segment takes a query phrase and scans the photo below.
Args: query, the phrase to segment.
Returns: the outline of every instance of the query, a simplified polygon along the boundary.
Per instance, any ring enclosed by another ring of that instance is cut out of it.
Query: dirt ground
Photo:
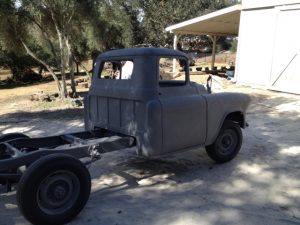
[[[92,192],[89,200],[83,211],[69,224],[104,225],[222,225],[228,224],[245,225],[252,224],[259,225],[300,224],[300,96],[231,85],[224,90],[241,92],[251,94],[252,102],[247,113],[247,117],[250,127],[244,130],[244,142],[240,153],[233,161],[218,166],[209,159],[202,147],[186,152],[167,156],[157,159],[148,160],[136,156],[133,148],[122,151],[104,154],[102,159],[93,164],[90,168],[92,178]],[[32,136],[50,135],[83,129],[83,109],[68,108],[39,111],[25,107],[28,111],[22,109],[22,104],[26,104],[20,88],[15,94],[20,99],[13,102],[7,103],[0,98],[0,134],[19,131]],[[0,224],[28,224],[21,215],[16,204],[16,192],[0,193]]]

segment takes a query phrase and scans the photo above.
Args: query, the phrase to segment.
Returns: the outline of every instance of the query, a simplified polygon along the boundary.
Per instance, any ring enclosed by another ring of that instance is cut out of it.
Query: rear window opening
[[[126,80],[128,80],[132,78],[134,64],[132,60],[113,60],[109,61],[106,61],[102,62],[100,69],[99,76],[99,78],[104,79]]]
[[[168,87],[185,85],[186,81],[186,67],[187,63],[185,59],[181,58],[177,58],[163,57],[165,58],[160,58],[159,63],[159,79],[158,77],[159,82],[159,86],[164,87]]]

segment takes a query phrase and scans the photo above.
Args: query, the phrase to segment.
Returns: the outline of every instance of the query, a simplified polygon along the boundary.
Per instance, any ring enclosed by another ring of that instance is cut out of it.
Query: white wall
[[[236,66],[236,77],[238,83],[261,86],[271,89],[300,94],[300,31],[299,26],[300,16],[300,0],[296,1],[288,0],[284,1],[280,0],[273,0],[273,4],[282,2],[287,3],[294,3],[298,2],[299,4],[294,4],[270,6],[272,0],[250,0],[243,0],[247,7],[251,5],[255,8],[247,8],[243,7],[241,14],[237,57]]]
[[[273,42],[273,38],[275,31],[275,25],[276,16],[273,9],[263,9],[259,10],[242,11],[241,15],[240,24],[237,58],[236,73],[237,80],[239,83],[243,83],[260,86],[264,86],[268,85],[270,77],[272,60]]]
[[[300,4],[297,5],[278,7],[277,10],[276,33],[274,37],[274,44],[273,59],[271,75],[270,80],[270,88],[272,89],[286,91],[300,94],[300,31],[299,27],[300,15]]]

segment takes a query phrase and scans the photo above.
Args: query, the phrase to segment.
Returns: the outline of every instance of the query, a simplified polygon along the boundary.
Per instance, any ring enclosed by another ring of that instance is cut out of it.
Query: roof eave
[[[171,31],[171,33],[178,34],[183,34],[200,35],[208,35],[215,36],[213,35],[220,36],[236,36],[239,34],[237,33],[229,33],[215,32],[203,31],[199,32],[195,31],[177,30],[175,31]]]
[[[242,10],[242,8],[241,4],[238,4],[233,6],[216,11],[202,16],[185,21],[168,27],[165,29],[167,32],[174,33],[195,34],[199,35],[205,34],[226,35],[235,36],[238,34],[236,33],[214,33],[208,32],[210,33],[206,33],[203,31],[199,32],[195,31],[187,31],[181,30],[179,29],[196,23],[197,23],[217,17],[231,13]]]

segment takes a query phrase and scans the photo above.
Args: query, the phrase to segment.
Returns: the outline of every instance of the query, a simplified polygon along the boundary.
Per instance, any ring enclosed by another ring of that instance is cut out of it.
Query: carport
[[[297,29],[300,17],[300,0],[278,0],[274,1],[266,0],[243,0],[241,4],[236,5],[167,27],[166,31],[174,33],[174,48],[176,49],[179,34],[209,35],[213,43],[211,67],[214,67],[215,62],[216,44],[218,37],[223,36],[239,36],[239,40],[237,48],[237,54],[235,72],[235,76],[237,83],[279,91],[300,94],[300,84],[299,68],[300,60],[300,30]]]
[[[211,39],[213,44],[212,53],[212,59],[211,68],[213,68],[215,63],[216,45],[217,40],[221,36],[237,36],[239,32],[239,26],[241,10],[242,8],[240,4],[238,4],[233,6],[216,11],[202,16],[179,23],[168,27],[166,29],[167,32],[174,33],[174,39],[173,44],[175,49],[177,48],[178,38],[178,34],[206,35],[208,35]]]

